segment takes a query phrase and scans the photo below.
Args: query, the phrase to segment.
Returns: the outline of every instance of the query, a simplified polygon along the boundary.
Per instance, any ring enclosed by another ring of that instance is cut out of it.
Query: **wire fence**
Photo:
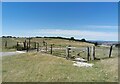
[[[26,50],[26,52],[30,52],[31,50],[44,53],[50,54],[60,57],[73,59],[72,58],[80,57],[88,60],[89,62],[89,60],[102,59],[118,56],[118,48],[111,46],[104,47],[102,46],[103,47],[95,46],[86,46],[76,47],[68,45],[68,46],[57,45],[55,44],[50,44],[44,41],[42,42],[34,42],[29,39],[27,41],[25,40],[21,42],[17,42],[15,43],[14,41],[14,47],[18,50]],[[9,42],[5,41],[4,42],[4,47],[6,48],[10,47],[8,46],[9,44]]]

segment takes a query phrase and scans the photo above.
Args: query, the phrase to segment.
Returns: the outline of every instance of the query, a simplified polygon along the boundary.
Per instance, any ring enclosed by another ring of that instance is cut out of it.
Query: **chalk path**
[[[17,51],[15,52],[0,52],[0,56],[11,56],[22,53],[26,53],[23,51]]]

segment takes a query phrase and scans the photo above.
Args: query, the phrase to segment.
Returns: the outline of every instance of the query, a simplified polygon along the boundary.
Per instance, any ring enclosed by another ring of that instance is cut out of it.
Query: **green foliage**
[[[74,37],[71,37],[70,40],[75,40]]]
[[[87,42],[86,41],[84,38],[80,40],[83,42]]]
[[[120,49],[120,44],[115,44],[115,47],[119,47]]]
[[[94,45],[97,46],[98,46],[98,43],[96,41]]]

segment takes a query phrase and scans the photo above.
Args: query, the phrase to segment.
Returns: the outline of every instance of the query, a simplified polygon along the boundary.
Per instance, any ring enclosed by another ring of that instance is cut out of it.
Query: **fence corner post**
[[[109,57],[110,58],[111,57],[112,49],[113,46],[110,46]]]
[[[17,49],[18,51],[19,43],[19,42],[17,42]]]
[[[28,52],[28,48],[29,50],[28,45],[28,41],[27,43],[27,47],[26,51]]]
[[[47,52],[47,41],[46,43],[46,54]]]
[[[69,59],[69,49],[67,45],[66,48],[66,59]]]
[[[5,48],[7,48],[7,40],[5,43]]]
[[[90,59],[90,50],[89,49],[91,48],[87,47],[87,61],[91,60]]]
[[[95,56],[95,45],[93,48],[93,59],[94,61],[96,57]]]
[[[51,43],[51,52],[50,52],[52,55],[52,49],[53,45]]]
[[[39,43],[37,43],[37,52],[39,52]]]

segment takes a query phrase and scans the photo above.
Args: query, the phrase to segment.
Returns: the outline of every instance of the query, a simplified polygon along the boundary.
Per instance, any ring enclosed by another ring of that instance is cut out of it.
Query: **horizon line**
[[[37,37],[40,38],[38,37],[43,38],[48,38],[57,37],[55,38],[59,37],[66,38],[70,38],[72,37],[59,36],[20,36],[8,35],[4,35],[0,36],[1,39],[3,36],[8,37],[6,36],[11,36],[12,38],[16,37],[17,38],[35,38]],[[80,38],[82,39],[75,38],[73,35],[72,38],[73,36],[75,40],[79,40],[84,39],[87,41],[117,41],[118,42],[120,40],[97,40],[99,39],[95,40],[88,39],[88,40],[85,38]]]

